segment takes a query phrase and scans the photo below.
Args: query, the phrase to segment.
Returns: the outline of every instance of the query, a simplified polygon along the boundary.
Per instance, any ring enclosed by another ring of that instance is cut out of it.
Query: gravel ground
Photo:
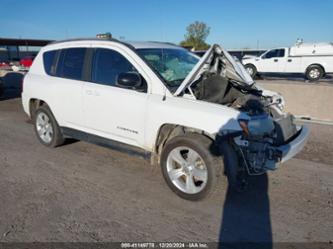
[[[37,141],[32,126],[23,112],[19,99],[3,99],[0,103],[0,242],[60,241],[79,241],[84,242],[113,241],[247,241],[290,242],[331,241],[333,232],[333,194],[333,126],[311,124],[311,137],[305,149],[294,159],[287,162],[278,170],[263,176],[251,178],[248,192],[236,194],[226,189],[226,179],[222,178],[218,191],[212,198],[197,202],[190,202],[181,199],[171,192],[162,178],[159,167],[151,167],[147,161],[105,148],[83,142],[73,142],[55,149],[46,148]]]

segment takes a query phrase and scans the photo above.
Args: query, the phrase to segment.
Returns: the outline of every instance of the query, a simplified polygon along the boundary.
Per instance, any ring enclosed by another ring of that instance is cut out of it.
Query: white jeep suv
[[[208,195],[217,186],[219,177],[226,173],[230,186],[237,187],[240,174],[253,175],[276,169],[279,164],[291,158],[302,149],[308,136],[308,128],[294,125],[292,116],[283,112],[283,98],[277,94],[260,88],[255,84],[242,65],[234,60],[224,49],[214,44],[201,59],[188,51],[172,44],[155,42],[130,42],[126,43],[110,39],[79,39],[55,42],[41,49],[24,79],[22,97],[23,109],[32,118],[38,139],[43,144],[50,147],[60,146],[69,137],[87,141],[149,158],[153,164],[160,164],[164,178],[171,189],[181,197],[191,200],[198,200]]]

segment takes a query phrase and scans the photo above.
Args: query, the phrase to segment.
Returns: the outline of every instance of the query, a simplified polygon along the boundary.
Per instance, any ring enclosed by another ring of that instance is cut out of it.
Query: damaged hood
[[[237,59],[235,60],[230,54],[217,44],[213,44],[209,49],[194,67],[181,84],[173,95],[178,96],[195,81],[200,78],[201,74],[205,72],[218,73],[222,76],[226,77],[235,81],[239,84],[248,87],[254,84],[253,80],[241,63]]]

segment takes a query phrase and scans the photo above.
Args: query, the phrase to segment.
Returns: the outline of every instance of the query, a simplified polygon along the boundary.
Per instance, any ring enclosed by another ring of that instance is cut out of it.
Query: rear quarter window
[[[52,51],[48,51],[43,54],[43,59],[44,69],[46,73],[46,74],[50,75],[54,75],[55,69],[55,59],[57,51],[58,50],[54,50]]]

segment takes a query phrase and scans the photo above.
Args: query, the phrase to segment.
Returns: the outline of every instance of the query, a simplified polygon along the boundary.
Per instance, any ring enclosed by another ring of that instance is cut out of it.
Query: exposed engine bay
[[[195,96],[196,99],[227,106],[238,110],[247,114],[251,120],[239,120],[243,133],[233,137],[235,150],[237,151],[240,164],[244,166],[250,175],[261,174],[268,170],[272,170],[276,169],[277,165],[281,160],[282,154],[276,147],[286,144],[296,136],[298,135],[299,130],[294,123],[294,116],[282,112],[281,102],[283,101],[281,97],[269,95],[264,95],[263,91],[254,84],[247,84],[241,81],[241,77],[237,74],[237,70],[230,70],[231,67],[230,62],[224,55],[223,51],[215,51],[208,59],[205,67],[187,89]]]
[[[245,89],[233,81],[216,74],[203,74],[201,78],[196,83],[192,84],[192,89],[193,93],[197,99],[219,104],[225,105],[245,112],[251,115],[261,114],[261,113],[265,112],[265,104],[266,106],[270,103],[264,103],[266,99],[262,97],[262,91],[254,88],[249,87]]]

